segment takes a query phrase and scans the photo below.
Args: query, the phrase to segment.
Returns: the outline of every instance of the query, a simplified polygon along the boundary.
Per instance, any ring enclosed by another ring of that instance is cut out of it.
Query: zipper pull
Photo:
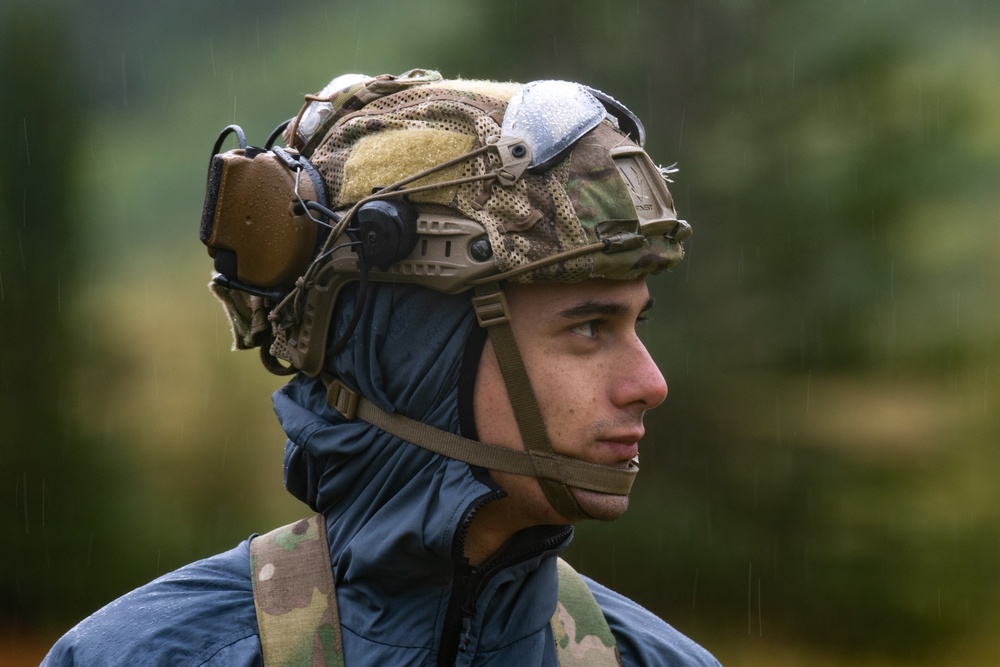
[[[458,652],[463,653],[467,650],[470,640],[472,621],[476,608],[476,596],[481,574],[480,570],[470,566],[462,580],[463,597],[460,606],[462,628],[458,641]]]
[[[459,638],[458,647],[458,651],[463,654],[467,649],[470,638],[471,630],[471,619],[468,615],[463,615],[462,624],[462,630]]]

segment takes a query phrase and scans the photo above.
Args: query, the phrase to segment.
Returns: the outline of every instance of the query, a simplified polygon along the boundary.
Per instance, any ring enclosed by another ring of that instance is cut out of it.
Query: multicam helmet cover
[[[284,134],[289,153],[299,153],[318,171],[329,195],[328,208],[345,212],[365,201],[403,195],[421,211],[417,227],[422,240],[437,244],[441,251],[426,257],[426,242],[394,266],[366,268],[368,280],[415,282],[443,292],[458,293],[485,281],[578,281],[590,278],[632,279],[671,267],[683,257],[682,241],[691,229],[677,219],[663,173],[619,127],[615,117],[583,85],[546,80],[525,85],[471,80],[444,80],[434,71],[414,70],[400,76],[364,77],[356,74],[336,79],[319,95],[310,97]],[[340,285],[359,278],[358,253],[332,236],[286,299],[271,311],[274,344],[271,353],[313,376],[321,372],[327,326]],[[234,318],[238,348],[252,344],[243,324],[246,319]],[[248,298],[223,288],[216,290],[224,300]],[[230,314],[254,310],[229,305]]]
[[[536,82],[523,86],[507,83],[440,79],[436,73],[420,71],[401,78],[422,83],[403,87],[399,77],[393,80],[401,90],[372,100],[358,110],[340,117],[319,141],[311,137],[301,148],[328,184],[332,209],[345,209],[376,190],[508,137],[526,140],[537,157],[550,164],[553,150],[566,157],[550,168],[537,171],[532,164],[528,172],[508,185],[495,175],[503,166],[496,152],[481,153],[408,185],[421,187],[461,177],[484,176],[482,180],[414,193],[408,197],[417,204],[441,204],[479,223],[488,235],[498,275],[521,271],[515,281],[578,281],[589,277],[632,278],[667,268],[683,256],[679,239],[667,236],[679,226],[662,176],[638,146],[616,128],[601,104],[581,85],[557,81]],[[645,232],[649,242],[609,261],[589,254],[548,262],[562,254],[638,232],[639,223],[657,219],[660,234]],[[570,110],[580,107],[586,124],[574,126]],[[292,128],[285,134],[294,149],[299,138]],[[536,134],[550,132],[541,142]]]

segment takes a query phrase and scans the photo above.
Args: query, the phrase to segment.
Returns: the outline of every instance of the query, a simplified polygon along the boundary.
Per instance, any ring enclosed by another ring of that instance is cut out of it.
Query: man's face
[[[644,433],[642,413],[665,400],[667,384],[636,333],[636,326],[651,303],[644,278],[633,281],[592,280],[570,284],[509,285],[505,290],[513,330],[555,452],[592,463],[624,467],[638,452],[638,444]],[[475,385],[474,412],[479,438],[484,442],[523,451],[523,444],[492,345],[486,342]],[[568,523],[549,504],[535,478],[496,471],[490,473],[509,495],[501,503],[507,521],[515,528],[544,523]],[[627,509],[628,497],[571,489],[581,508],[595,519],[615,519]]]

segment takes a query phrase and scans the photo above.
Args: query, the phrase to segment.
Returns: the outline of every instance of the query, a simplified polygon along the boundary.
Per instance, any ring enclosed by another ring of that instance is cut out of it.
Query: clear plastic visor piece
[[[529,82],[516,92],[507,106],[500,134],[505,138],[519,138],[529,145],[532,158],[528,168],[532,171],[543,171],[559,161],[576,141],[599,124],[606,117],[605,107],[583,86],[576,83],[553,80]]]
[[[322,98],[330,99],[338,92],[344,93],[353,88],[357,88],[371,81],[372,77],[359,74],[344,74],[335,78],[322,89],[316,96],[319,100],[313,101],[308,104],[302,114],[297,129],[299,140],[302,144],[306,143],[334,110],[331,102]]]

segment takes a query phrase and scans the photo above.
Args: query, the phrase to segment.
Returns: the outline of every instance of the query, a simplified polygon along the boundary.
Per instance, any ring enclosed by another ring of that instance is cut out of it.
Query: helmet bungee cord
[[[361,419],[404,440],[475,466],[536,477],[549,503],[568,520],[588,518],[571,493],[572,487],[627,496],[639,467],[635,461],[625,468],[594,464],[555,453],[512,330],[502,285],[506,282],[575,282],[590,278],[633,279],[670,268],[680,260],[690,227],[676,216],[666,183],[669,170],[657,167],[643,151],[644,130],[638,118],[612,97],[583,85],[562,81],[538,81],[526,84],[444,79],[433,70],[412,70],[398,76],[344,75],[307,99],[297,115],[276,128],[262,148],[250,147],[238,125],[225,128],[213,148],[200,235],[216,265],[211,288],[230,315],[236,349],[259,347],[265,368],[279,374],[299,372],[325,380],[330,405],[348,419]],[[358,325],[370,281],[411,283],[449,294],[469,293],[479,325],[488,330],[526,449],[522,452],[465,438],[381,408],[333,375],[331,359],[346,345]],[[352,281],[360,285],[347,328],[337,341],[328,342],[332,317],[341,288]],[[239,148],[219,153],[228,134],[236,134]],[[287,147],[273,145],[281,135]]]

